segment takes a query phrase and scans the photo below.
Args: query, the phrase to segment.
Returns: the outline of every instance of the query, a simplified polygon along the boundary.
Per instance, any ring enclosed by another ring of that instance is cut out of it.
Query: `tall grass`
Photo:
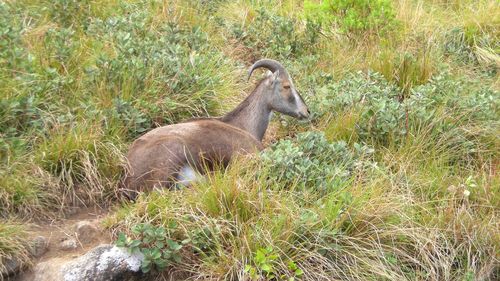
[[[26,230],[26,226],[18,222],[10,221],[2,221],[0,224],[0,269],[3,273],[7,269],[6,267],[10,266],[9,270],[13,270],[12,265],[15,264],[19,267],[29,266],[31,263],[31,258],[28,249],[30,242],[28,238],[28,234]],[[0,280],[3,280],[4,276],[0,274]]]

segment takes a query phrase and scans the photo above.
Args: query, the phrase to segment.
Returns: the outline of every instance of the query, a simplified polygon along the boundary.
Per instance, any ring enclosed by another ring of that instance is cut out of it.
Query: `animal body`
[[[195,178],[197,173],[201,173],[207,169],[212,169],[218,165],[226,166],[235,153],[251,153],[264,149],[261,142],[269,123],[272,111],[276,111],[296,118],[303,119],[309,117],[309,112],[304,101],[293,85],[293,81],[284,67],[276,61],[268,59],[263,59],[254,63],[249,71],[248,79],[255,69],[262,67],[270,70],[271,74],[261,80],[250,95],[232,111],[222,117],[194,119],[181,123],[160,127],[152,130],[135,140],[128,152],[129,171],[125,181],[126,191],[135,193],[157,187],[169,187],[176,183],[187,185]]]

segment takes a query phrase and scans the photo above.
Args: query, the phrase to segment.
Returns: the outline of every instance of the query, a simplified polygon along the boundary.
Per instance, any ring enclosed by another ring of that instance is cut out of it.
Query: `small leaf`
[[[131,241],[129,245],[130,248],[136,248],[140,246],[141,245],[141,241],[136,239],[135,239]]]
[[[158,248],[164,248],[165,244],[164,243],[160,241],[156,241],[155,243],[155,247]]]
[[[244,272],[249,272],[252,268],[252,266],[250,265],[246,265],[244,269]]]
[[[119,233],[117,241],[115,242],[118,247],[126,247],[127,245],[127,238],[125,234],[123,233]]]
[[[173,257],[174,261],[178,263],[182,262],[181,261],[181,256],[177,254],[174,254]]]
[[[295,275],[299,277],[303,275],[303,273],[304,273],[302,269],[298,268],[300,269],[298,269],[295,271]]]
[[[266,272],[270,272],[272,271],[272,267],[268,264],[266,263],[261,265],[261,269]]]
[[[161,253],[159,249],[153,249],[151,253],[152,259],[157,259],[161,258]]]
[[[173,250],[177,251],[181,249],[182,247],[183,246],[174,241],[170,239],[168,239],[167,242],[168,246]]]

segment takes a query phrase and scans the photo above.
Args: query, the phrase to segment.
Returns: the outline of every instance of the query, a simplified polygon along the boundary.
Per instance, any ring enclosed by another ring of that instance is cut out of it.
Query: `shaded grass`
[[[21,266],[30,265],[31,261],[30,253],[27,248],[28,242],[28,234],[24,225],[20,223],[11,221],[2,221],[0,224],[0,268],[3,273],[5,265],[6,266],[5,262],[10,259],[15,260]],[[0,274],[0,280],[4,280],[4,276]]]

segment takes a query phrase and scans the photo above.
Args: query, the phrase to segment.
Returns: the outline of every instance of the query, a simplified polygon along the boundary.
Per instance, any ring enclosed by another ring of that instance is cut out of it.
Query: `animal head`
[[[249,71],[248,78],[249,78],[255,69],[262,67],[270,70],[271,74],[263,81],[265,89],[264,90],[268,104],[272,110],[300,119],[305,119],[309,117],[309,111],[303,99],[295,87],[291,78],[285,68],[277,61],[268,59],[261,59],[252,65]]]

